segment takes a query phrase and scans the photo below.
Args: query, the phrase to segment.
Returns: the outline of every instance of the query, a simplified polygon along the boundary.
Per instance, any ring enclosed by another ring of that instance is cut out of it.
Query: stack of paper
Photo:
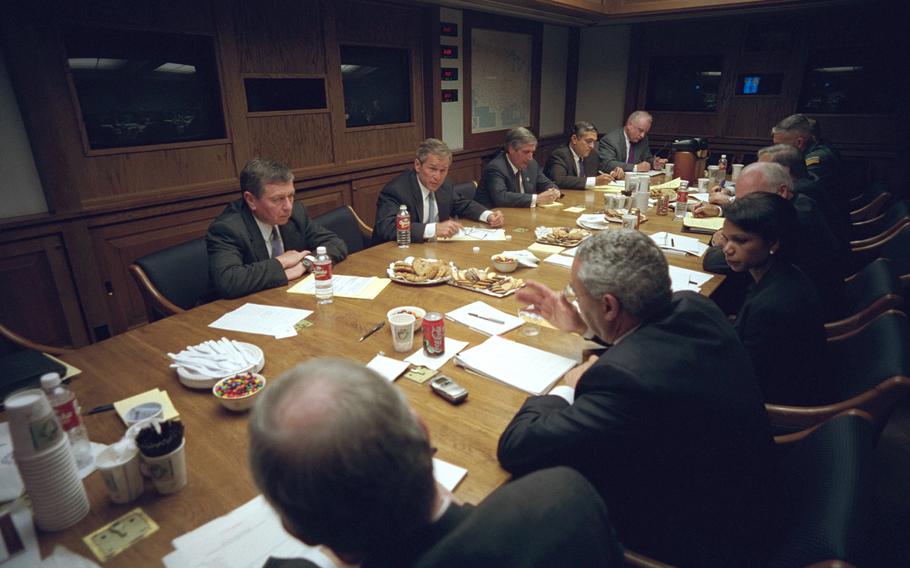
[[[366,366],[373,370],[391,382],[395,381],[410,365],[406,362],[377,354]]]
[[[671,281],[671,287],[674,292],[678,291],[689,290],[697,292],[701,292],[701,287],[713,277],[712,275],[670,265],[669,270]]]
[[[483,376],[511,385],[531,394],[539,395],[545,392],[569,370],[577,364],[574,360],[502,338],[494,335],[482,344],[460,353],[456,358],[456,363]]]
[[[565,249],[566,247],[535,242],[526,248],[533,253],[547,254],[551,254],[558,253]]]
[[[445,238],[438,238],[439,241],[476,241],[480,240],[491,241],[503,241],[507,240],[504,229],[491,229],[475,227],[462,227],[456,234],[451,237]]]
[[[233,311],[229,312],[208,326],[213,328],[273,336],[277,338],[291,337],[298,335],[293,325],[313,314],[311,310],[247,303]]]
[[[716,217],[700,218],[694,217],[691,213],[687,213],[683,220],[683,227],[691,231],[706,234],[712,234],[718,230],[722,229],[724,224],[724,218],[720,217]]]
[[[553,254],[545,258],[544,262],[553,264],[567,268],[571,268],[574,259],[573,256],[567,256],[562,254],[556,253],[558,254]]]
[[[482,301],[477,301],[446,313],[446,318],[463,324],[475,330],[488,335],[500,335],[521,326],[523,321],[519,318],[496,309]]]
[[[691,254],[695,256],[703,256],[709,247],[696,238],[664,232],[660,232],[650,235],[651,239],[661,248],[667,250]]]
[[[371,300],[376,298],[390,282],[390,278],[348,276],[344,275],[333,275],[332,279],[333,291],[333,296],[340,297]],[[287,290],[290,293],[315,295],[315,276],[311,274]]]
[[[594,186],[592,189],[596,191],[608,193],[617,193],[621,191],[625,188],[625,180],[615,180],[606,185]]]

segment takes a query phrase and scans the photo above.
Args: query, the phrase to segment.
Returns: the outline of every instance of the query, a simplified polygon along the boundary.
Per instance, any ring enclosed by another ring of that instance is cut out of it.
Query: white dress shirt
[[[275,225],[266,224],[254,216],[254,219],[261,233],[265,243],[270,259],[273,255],[271,238],[273,229],[279,227]],[[284,247],[284,243],[279,230],[278,235],[283,247],[286,252],[286,247]]]
[[[577,172],[580,172],[582,167],[583,167],[582,162],[583,161],[577,154],[571,146],[569,146],[570,151],[576,164]],[[587,176],[585,183],[586,187],[594,187],[596,184],[596,178],[593,176]]]
[[[429,220],[430,209],[429,204],[430,202],[429,197],[432,193],[422,183],[418,176],[417,180],[422,196],[422,214],[421,218],[425,220]],[[424,232],[423,236],[425,240],[436,238],[436,223],[425,223]],[[486,222],[492,212],[493,211],[487,210],[480,215],[480,222]],[[436,206],[438,217],[440,214],[438,200]]]

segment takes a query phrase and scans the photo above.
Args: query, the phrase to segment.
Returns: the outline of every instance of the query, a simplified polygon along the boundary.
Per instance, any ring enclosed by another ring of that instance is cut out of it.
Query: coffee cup
[[[675,167],[673,163],[667,162],[664,166],[664,170],[665,174],[668,178],[672,178],[674,173],[674,167]]]
[[[55,447],[65,435],[64,431],[58,420],[54,411],[44,392],[39,389],[30,389],[16,392],[8,396],[4,401],[13,447],[14,455],[18,458],[27,458]]]
[[[393,341],[393,346],[396,352],[406,352],[412,349],[413,345],[415,318],[413,315],[406,313],[397,313],[388,318]]]
[[[128,503],[136,499],[142,494],[144,481],[140,470],[139,450],[131,440],[126,440],[111,445],[100,453],[96,460],[96,466],[99,471],[107,489],[110,499],[115,503]]]
[[[632,200],[630,208],[638,208],[641,212],[647,211],[648,207],[649,193],[643,192],[639,192],[632,195]]]
[[[183,488],[187,483],[187,476],[185,450],[185,436],[176,449],[165,455],[152,457],[141,454],[143,473],[151,479],[157,491],[162,494],[168,494],[176,492]]]
[[[732,171],[731,180],[735,182],[738,178],[744,166],[744,164],[732,164]]]
[[[698,178],[697,182],[698,184],[698,189],[700,192],[704,192],[708,191],[709,178]]]

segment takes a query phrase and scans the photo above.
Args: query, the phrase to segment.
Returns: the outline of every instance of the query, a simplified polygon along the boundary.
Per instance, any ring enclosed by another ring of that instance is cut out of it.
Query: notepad
[[[537,253],[546,254],[551,254],[558,253],[567,248],[555,245],[551,245],[540,243],[534,243],[527,247],[527,250]]]
[[[446,313],[446,318],[455,321],[487,335],[500,335],[519,327],[523,322],[520,318],[506,313],[491,306],[482,301],[477,301]]]
[[[574,360],[496,336],[493,336],[480,345],[464,351],[456,355],[456,364],[481,375],[515,387],[532,394],[539,395],[545,392],[569,370],[577,364]]]
[[[504,229],[493,229],[474,227],[462,227],[456,234],[450,237],[440,237],[436,239],[439,241],[503,241],[508,240]]]
[[[567,268],[571,268],[574,259],[573,256],[568,256],[561,254],[557,253],[549,256],[544,259],[545,263],[553,264]]]
[[[709,246],[695,238],[666,232],[658,232],[649,236],[661,249],[690,254],[696,256],[703,256]]]
[[[366,366],[373,370],[391,382],[395,381],[409,366],[409,363],[381,355],[376,355]]]
[[[683,227],[692,232],[707,234],[712,234],[718,230],[722,229],[724,224],[724,218],[720,217],[712,217],[702,218],[694,217],[691,213],[687,213],[683,220]]]
[[[339,297],[371,300],[376,298],[390,282],[389,278],[351,276],[343,275],[332,275],[333,297]],[[315,276],[311,274],[287,290],[290,293],[315,295]]]
[[[671,287],[674,292],[687,290],[691,291],[700,292],[703,285],[710,280],[713,276],[709,274],[701,272],[670,265],[669,270],[671,281]]]
[[[130,426],[125,417],[127,412],[134,407],[147,402],[156,402],[161,403],[164,421],[179,417],[178,413],[170,399],[166,391],[157,388],[145,392],[113,403],[115,410],[125,425]]]

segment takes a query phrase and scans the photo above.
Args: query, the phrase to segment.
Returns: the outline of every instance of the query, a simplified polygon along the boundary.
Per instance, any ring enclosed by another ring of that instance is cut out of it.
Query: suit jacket
[[[532,203],[532,194],[541,192],[556,185],[542,172],[538,163],[532,160],[525,170],[519,170],[525,193],[521,193],[515,184],[511,167],[506,158],[506,154],[503,150],[484,167],[481,180],[474,199],[487,208],[498,207],[530,207]]]
[[[825,391],[825,382],[830,382],[821,301],[812,283],[804,273],[784,259],[777,258],[761,279],[751,287],[733,325],[753,363],[765,402],[770,403],[805,406],[831,402],[834,394]]]
[[[826,322],[840,318],[844,309],[844,282],[840,272],[841,261],[839,243],[828,227],[815,201],[804,194],[796,193],[792,201],[797,214],[797,230],[795,248],[790,255],[791,261],[802,270],[813,283],[822,300]],[[703,258],[703,268],[707,271],[729,275],[732,271],[726,263],[721,247],[710,247]]]
[[[832,192],[833,188],[823,186],[822,182],[808,178],[804,178],[794,181],[793,193],[805,195],[815,200],[822,215],[840,247],[840,251],[845,252],[849,250],[850,232],[850,221],[849,212],[840,210],[835,204]]]
[[[546,163],[545,170],[546,175],[555,182],[558,187],[562,188],[585,189],[587,177],[597,177],[599,166],[599,159],[596,153],[592,152],[583,160],[584,176],[579,175],[574,157],[569,146],[565,145],[553,150]]]
[[[225,209],[211,224],[206,235],[211,279],[216,292],[223,298],[235,298],[269,288],[285,285],[289,282],[279,261],[269,257],[267,247],[253,215],[243,199],[238,199],[228,205]],[[314,252],[318,246],[325,246],[330,257],[337,263],[347,257],[347,247],[341,238],[311,220],[302,204],[295,201],[289,222],[279,227],[285,250],[309,250]]]
[[[805,162],[810,179],[816,181],[831,195],[832,201],[839,210],[849,213],[851,209],[849,201],[851,194],[850,188],[847,186],[849,179],[845,173],[842,159],[839,152],[833,147],[821,141],[816,141],[804,149]]]
[[[770,513],[768,491],[773,449],[770,427],[751,363],[730,322],[710,300],[692,292],[677,292],[670,305],[605,352],[579,379],[573,404],[554,394],[529,398],[505,430],[499,441],[498,458],[505,469],[518,474],[555,465],[569,465],[584,474],[603,495],[621,543],[631,549],[672,564],[707,566],[747,566],[762,563],[765,525]]]
[[[405,204],[411,217],[411,242],[423,242],[426,221],[423,217],[423,196],[418,183],[416,173],[412,167],[388,183],[378,195],[376,218],[373,231],[373,244],[397,240],[396,218],[401,204]],[[449,180],[445,180],[435,193],[439,222],[458,216],[476,220],[487,210],[484,206],[472,200],[466,199],[454,193],[453,185]]]
[[[591,567],[622,567],[622,549],[617,543],[607,515],[607,510],[594,488],[576,471],[566,468],[554,468],[530,475],[501,487],[476,506],[451,504],[441,518],[417,534],[404,535],[402,539],[388,548],[388,558],[368,558],[362,568],[390,567],[449,568],[551,567],[556,566]]]
[[[649,140],[647,136],[632,146],[634,153],[633,163],[627,163],[628,156],[623,126],[606,134],[599,140],[597,150],[600,161],[600,169],[608,172],[619,166],[626,171],[632,171],[637,163],[644,161],[651,162],[654,158],[650,150]]]

